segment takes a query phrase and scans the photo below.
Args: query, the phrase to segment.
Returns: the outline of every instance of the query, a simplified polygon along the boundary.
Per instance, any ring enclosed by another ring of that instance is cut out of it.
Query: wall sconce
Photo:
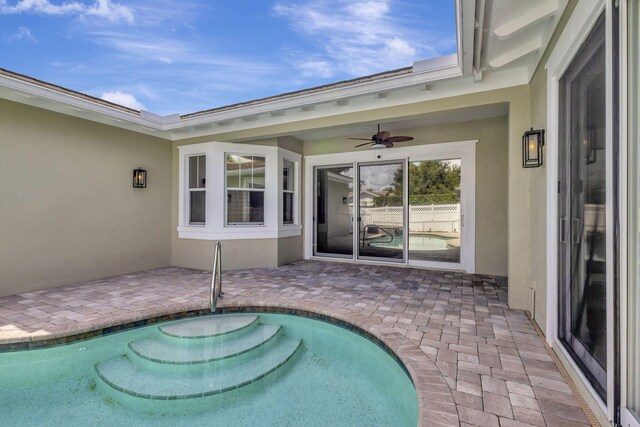
[[[136,188],[146,188],[147,184],[147,171],[141,168],[138,168],[133,171],[133,187]]]
[[[544,146],[544,130],[534,130],[531,127],[531,130],[525,132],[522,138],[523,160],[523,167],[525,168],[540,167],[543,163],[543,151],[542,147]]]

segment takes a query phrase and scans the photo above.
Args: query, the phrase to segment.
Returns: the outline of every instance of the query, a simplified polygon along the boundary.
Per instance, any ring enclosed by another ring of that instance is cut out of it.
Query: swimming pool
[[[409,251],[426,251],[449,250],[452,248],[447,243],[448,238],[431,235],[413,234],[409,234]],[[403,247],[403,236],[401,235],[394,235],[393,240],[389,241],[389,236],[384,236],[370,241],[370,246],[391,248],[395,248],[399,249]]]
[[[417,422],[417,396],[410,379],[399,364],[381,348],[351,331],[317,320],[281,314],[262,313],[253,315],[257,320],[235,318],[241,326],[216,340],[216,344],[203,345],[203,338],[189,336],[183,326],[187,320],[146,327],[54,348],[0,354],[0,397],[3,403],[0,419],[1,425],[248,425],[416,426]],[[211,392],[199,389],[200,396],[188,395],[180,378],[208,375],[212,378],[225,373],[238,371],[246,374],[238,388],[224,388],[214,380],[197,383]],[[272,361],[275,368],[261,377],[258,371],[246,373],[243,364],[256,365],[255,360],[267,359],[275,352],[281,352],[282,365]],[[154,387],[153,380],[160,377],[181,384],[169,391]],[[122,364],[132,372],[145,371],[139,380],[119,370]],[[162,357],[153,352],[168,346],[180,349]],[[215,315],[207,318],[221,318],[234,315]]]

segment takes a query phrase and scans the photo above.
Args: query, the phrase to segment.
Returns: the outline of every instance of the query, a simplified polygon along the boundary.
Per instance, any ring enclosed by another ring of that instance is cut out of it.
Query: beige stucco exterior
[[[0,228],[0,295],[7,295],[170,265],[171,259],[171,240],[168,231],[171,216],[171,145],[168,141],[0,99]],[[139,166],[147,169],[149,185],[146,189],[133,189],[132,184],[132,170]]]

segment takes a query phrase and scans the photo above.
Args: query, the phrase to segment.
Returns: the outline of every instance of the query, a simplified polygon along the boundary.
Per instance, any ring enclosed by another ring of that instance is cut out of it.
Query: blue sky
[[[212,0],[208,1],[182,0],[0,0],[0,67],[139,109],[144,109],[159,114],[188,113],[408,66],[418,60],[456,52],[454,0]]]

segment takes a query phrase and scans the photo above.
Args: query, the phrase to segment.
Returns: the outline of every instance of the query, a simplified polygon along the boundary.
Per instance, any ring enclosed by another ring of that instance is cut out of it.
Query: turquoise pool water
[[[448,239],[441,237],[431,235],[409,234],[409,251],[422,251],[447,250],[452,248],[446,244]],[[395,248],[399,249],[403,247],[403,235],[394,235],[392,241],[389,242],[389,236],[384,236],[370,242],[370,246],[380,247]]]
[[[406,373],[384,350],[360,336],[345,329],[316,320],[290,315],[259,313],[260,322],[275,330],[271,325],[281,325],[278,340],[303,340],[294,356],[274,372],[245,387],[202,398],[175,400],[151,400],[122,393],[106,384],[97,374],[96,365],[128,353],[131,358],[129,342],[147,342],[158,336],[158,324],[64,346],[40,350],[0,353],[0,425],[129,426],[350,426],[416,426],[418,413],[415,389]],[[249,362],[279,344],[265,344],[241,356],[242,360],[217,367],[222,372],[240,369],[236,365]],[[168,366],[170,376],[191,375],[201,369],[210,375],[213,368],[195,368],[191,365]],[[139,359],[133,365],[146,368],[150,361]]]

